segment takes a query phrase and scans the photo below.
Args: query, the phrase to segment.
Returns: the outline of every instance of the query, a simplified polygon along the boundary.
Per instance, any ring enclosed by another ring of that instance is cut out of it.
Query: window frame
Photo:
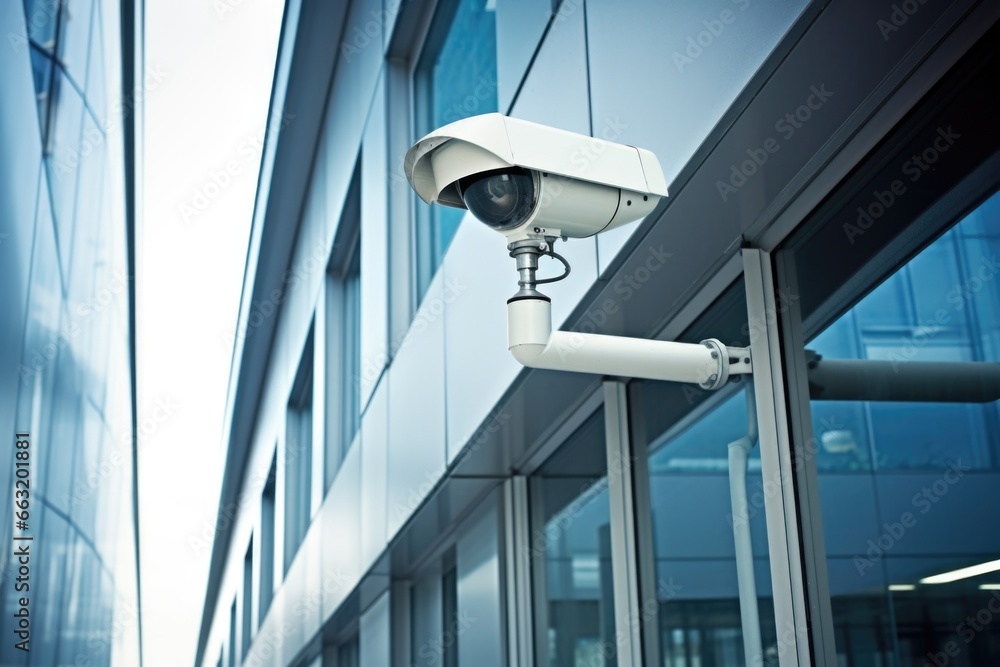
[[[362,250],[361,197],[361,158],[359,154],[342,211],[325,276],[323,315],[324,344],[323,359],[325,413],[323,423],[324,434],[322,487],[324,496],[332,486],[342,464],[360,431],[362,409],[361,400],[361,355],[362,287],[361,262]]]
[[[312,472],[314,467],[313,454],[315,438],[312,419],[316,409],[315,398],[314,363],[315,349],[313,324],[307,337],[287,404],[282,457],[284,474],[283,497],[284,534],[283,539],[283,575],[287,575],[308,531],[312,517],[312,501],[313,491]]]
[[[260,550],[259,565],[259,575],[257,581],[257,588],[258,610],[255,627],[259,628],[263,623],[273,598],[275,578],[276,532],[276,476],[277,464],[276,455],[272,455],[271,461],[261,495],[260,538],[257,542]]]
[[[426,297],[427,289],[443,266],[448,249],[442,254],[438,263],[433,262],[434,234],[420,234],[420,230],[432,226],[432,214],[411,189],[402,171],[405,153],[429,128],[422,132],[418,103],[420,97],[416,83],[419,67],[443,0],[413,0],[402,7],[386,52],[386,103],[387,143],[390,165],[399,165],[390,171],[388,213],[391,232],[389,236],[389,359],[396,354],[418,309]],[[429,254],[431,259],[420,259]]]

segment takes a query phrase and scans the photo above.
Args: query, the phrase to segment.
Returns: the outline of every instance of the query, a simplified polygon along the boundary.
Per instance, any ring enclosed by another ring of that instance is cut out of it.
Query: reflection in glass
[[[91,33],[94,1],[26,0],[10,4],[23,31],[11,32],[10,66],[33,74],[32,99],[17,100],[22,91],[15,80],[0,80],[6,115],[7,160],[0,160],[0,180],[36,186],[8,191],[10,210],[36,211],[10,227],[10,246],[29,249],[19,261],[5,263],[2,284],[27,295],[21,359],[9,379],[16,381],[16,429],[31,432],[30,520],[26,529],[12,525],[12,491],[0,505],[0,535],[9,546],[20,531],[33,538],[30,591],[16,591],[11,579],[13,549],[0,554],[0,614],[11,620],[23,593],[30,592],[32,626],[30,654],[15,648],[10,623],[3,622],[6,638],[0,645],[0,665],[138,665],[137,580],[131,477],[133,454],[128,290],[116,278],[128,274],[126,220],[105,202],[125,200],[122,168],[116,169],[105,146],[112,132],[121,141],[122,124],[97,123],[88,109],[108,107],[103,86],[83,89],[88,62],[96,80],[103,66],[121,70],[120,54],[106,46],[120,43],[117,20],[108,21],[109,32]],[[13,461],[13,437],[0,442],[0,461]],[[13,468],[0,464],[0,483],[13,490]],[[28,168],[38,176],[29,182],[13,176]]]
[[[821,401],[813,389],[812,416],[816,439],[815,460],[818,470],[838,658],[847,664],[954,665],[992,665],[1000,649],[1000,621],[1000,604],[993,586],[1000,583],[1000,571],[961,570],[1000,558],[1000,540],[995,509],[1000,501],[1000,477],[997,473],[1000,423],[997,401],[955,402],[959,386],[937,381],[924,389],[938,394],[923,402]],[[958,362],[967,369],[971,362],[1000,362],[1000,195],[994,195],[851,308],[807,345],[818,365],[838,359],[887,361],[885,387],[895,376],[912,372],[921,362]]]
[[[491,0],[440,0],[434,18],[414,73],[418,136],[466,117],[497,111],[497,63],[495,1]],[[464,214],[462,210],[439,206],[418,208],[419,214],[429,219],[418,219],[416,231],[418,256],[418,298],[424,294],[451,241]]]
[[[763,503],[764,491],[758,446],[754,442],[746,466],[746,504],[737,499],[738,512],[731,501],[730,443],[737,443],[747,435],[748,427],[745,391],[729,392],[728,397],[721,395],[696,409],[650,442],[648,462],[657,599],[659,603],[660,649],[665,665],[746,665],[734,531],[749,529],[752,559],[748,566],[756,586],[757,608],[745,610],[749,614],[756,611],[759,621],[760,644],[751,639],[752,653],[766,659],[777,656]]]
[[[537,593],[540,597],[537,608],[545,634],[536,638],[540,663],[556,667],[583,665],[612,666],[618,664],[613,607],[609,509],[603,408],[588,418],[556,453],[545,462],[532,481],[533,526],[531,543]]]
[[[299,366],[289,401],[286,419],[286,435],[284,451],[285,480],[284,493],[285,509],[284,574],[288,571],[309,527],[311,516],[311,507],[313,392],[313,333],[311,329]]]
[[[692,386],[665,382],[633,382],[630,387],[630,427],[637,456],[646,456],[635,467],[648,485],[649,516],[639,515],[642,556],[652,561],[642,584],[644,599],[656,599],[657,619],[655,637],[645,637],[646,654],[661,654],[657,664],[679,666],[777,664],[779,646],[775,630],[764,506],[765,492],[758,445],[747,408],[748,399],[743,381],[733,378],[727,386],[713,393]],[[741,279],[726,289],[716,302],[678,338],[685,343],[717,338],[734,347],[747,346],[750,333],[744,284]],[[741,604],[740,581],[748,603]],[[734,451],[749,451],[745,459]],[[737,543],[741,544],[739,564],[737,557]]]

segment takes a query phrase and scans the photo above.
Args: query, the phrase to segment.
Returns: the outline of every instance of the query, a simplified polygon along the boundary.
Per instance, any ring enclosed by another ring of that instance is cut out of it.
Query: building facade
[[[1000,172],[991,88],[999,69],[998,5],[987,2],[825,2],[586,0],[356,0],[342,3],[290,0],[286,6],[254,216],[228,400],[228,452],[197,658],[197,665],[471,666],[532,665],[978,665],[1000,653],[1000,532],[994,529],[998,479]],[[560,247],[572,266],[570,278],[542,289],[552,298],[554,324],[563,330],[750,347],[753,374],[713,392],[686,385],[524,369],[506,351],[505,300],[516,291],[516,274],[501,237],[461,212],[417,201],[402,172],[403,154],[424,133],[460,118],[494,111],[595,137],[582,159],[599,159],[605,141],[633,144],[657,153],[671,193],[643,222]],[[748,436],[752,447],[742,472],[729,447]]]
[[[137,90],[133,83],[141,32],[133,29],[141,15],[141,3],[94,0],[25,0],[0,6],[0,31],[5,43],[0,63],[0,146],[0,299],[5,311],[0,330],[0,432],[0,478],[4,487],[0,518],[0,611],[0,664],[6,666],[141,665],[135,470],[133,258]]]

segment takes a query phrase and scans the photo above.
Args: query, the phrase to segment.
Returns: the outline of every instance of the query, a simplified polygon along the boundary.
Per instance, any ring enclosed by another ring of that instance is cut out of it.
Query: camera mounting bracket
[[[752,373],[750,349],[745,347],[728,347],[717,339],[708,339],[696,344],[551,330],[551,299],[536,289],[540,281],[536,277],[539,255],[551,253],[551,240],[528,239],[512,242],[508,248],[517,265],[519,291],[508,300],[508,347],[515,358],[525,366],[533,368],[602,374],[612,376],[692,383],[705,390],[719,389],[734,375]]]

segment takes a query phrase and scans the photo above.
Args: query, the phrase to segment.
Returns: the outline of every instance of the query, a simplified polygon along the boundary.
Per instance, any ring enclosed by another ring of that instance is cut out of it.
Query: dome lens
[[[525,169],[506,169],[489,172],[485,172],[459,181],[459,189],[468,210],[478,219],[494,229],[501,230],[511,229],[523,223],[533,210],[535,202],[535,190],[532,175]]]

